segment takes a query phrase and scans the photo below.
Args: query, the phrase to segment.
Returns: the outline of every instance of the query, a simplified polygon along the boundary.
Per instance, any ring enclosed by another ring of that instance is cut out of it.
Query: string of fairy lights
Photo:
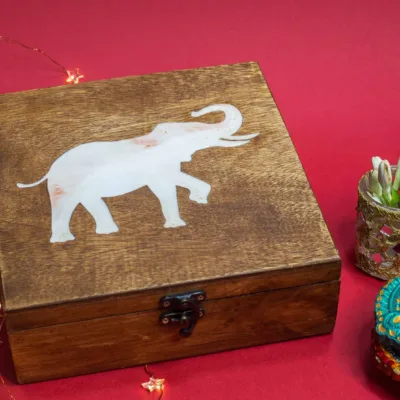
[[[68,84],[77,84],[85,77],[78,67],[71,70],[66,69],[65,67],[40,48],[28,46],[24,43],[9,37],[0,35],[0,42],[12,45],[16,45],[30,51],[36,52],[47,58],[49,60],[59,68],[65,76],[65,82]],[[149,380],[141,384],[144,389],[151,393],[154,392],[159,394],[158,400],[162,399],[164,392],[164,385],[165,379],[156,378],[153,373],[148,370],[147,365],[144,368],[145,373],[149,376]],[[0,380],[4,388],[7,392],[10,400],[16,400],[15,398],[6,384],[2,375],[0,373]],[[5,321],[5,316],[0,303],[0,335]],[[0,340],[0,345],[4,344]]]
[[[80,82],[80,80],[84,78],[84,76],[78,67],[71,70],[67,69],[62,65],[41,49],[36,47],[32,47],[25,44],[19,41],[9,37],[0,35],[0,42],[3,42],[7,44],[16,45],[28,50],[39,53],[48,59],[54,64],[61,69],[66,78],[65,82],[69,84],[76,84]]]

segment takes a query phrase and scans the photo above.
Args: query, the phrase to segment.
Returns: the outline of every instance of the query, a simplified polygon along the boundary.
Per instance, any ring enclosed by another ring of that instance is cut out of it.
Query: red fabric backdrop
[[[375,373],[369,354],[370,330],[373,324],[373,306],[375,295],[383,283],[356,270],[353,255],[357,181],[370,166],[370,156],[379,155],[395,163],[400,153],[399,139],[400,127],[399,99],[400,87],[400,3],[395,0],[284,0],[276,1],[222,0],[183,1],[169,0],[126,1],[78,0],[60,1],[0,0],[0,33],[44,49],[68,68],[81,67],[88,80],[93,80],[254,60],[259,61],[291,135],[343,260],[342,287],[337,325],[332,335],[264,346],[154,365],[157,375],[167,378],[165,400],[186,399],[222,400],[267,399],[395,399],[400,393],[400,384],[395,385]],[[146,377],[141,367],[25,386],[9,385],[17,400],[152,399],[139,385]],[[0,94],[63,84],[63,77],[58,69],[39,54],[0,42]],[[6,377],[11,369],[5,346],[1,346],[1,367]],[[7,393],[0,386],[0,399],[7,399]]]

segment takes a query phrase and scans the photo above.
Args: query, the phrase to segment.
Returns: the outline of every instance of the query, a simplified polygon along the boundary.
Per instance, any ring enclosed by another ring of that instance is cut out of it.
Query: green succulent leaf
[[[398,207],[398,205],[400,201],[400,196],[397,190],[393,189],[392,190],[391,195],[392,193],[392,198],[390,204],[391,207]]]

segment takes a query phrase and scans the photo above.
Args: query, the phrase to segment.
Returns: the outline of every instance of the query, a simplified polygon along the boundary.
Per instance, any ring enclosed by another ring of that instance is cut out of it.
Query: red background
[[[395,399],[400,393],[400,383],[396,385],[376,374],[369,353],[370,330],[373,325],[373,302],[382,282],[361,273],[354,267],[355,213],[358,179],[370,166],[370,156],[378,155],[395,163],[400,154],[398,141],[400,130],[399,96],[400,82],[400,3],[395,0],[338,0],[222,1],[214,0],[190,1],[160,0],[134,1],[124,0],[102,1],[0,0],[0,33],[42,48],[68,68],[81,67],[88,80],[92,80],[255,60],[259,62],[277,102],[343,260],[342,287],[337,325],[332,335],[264,346],[154,365],[155,374],[168,379],[164,400],[187,399],[221,400],[266,399]],[[16,400],[35,399],[100,399],[156,399],[139,387],[146,377],[141,367],[25,386],[8,384]],[[39,54],[0,42],[0,93],[59,85],[64,82],[60,70]],[[2,356],[0,368],[7,377],[11,371],[5,345],[0,348]],[[7,399],[7,394],[0,385],[0,399]]]

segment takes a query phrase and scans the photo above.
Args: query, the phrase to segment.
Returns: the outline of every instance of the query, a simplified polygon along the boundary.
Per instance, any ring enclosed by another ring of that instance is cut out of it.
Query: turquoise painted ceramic
[[[380,291],[375,302],[375,314],[376,322],[375,329],[381,343],[391,347],[400,355],[400,277],[397,277],[386,284]]]

